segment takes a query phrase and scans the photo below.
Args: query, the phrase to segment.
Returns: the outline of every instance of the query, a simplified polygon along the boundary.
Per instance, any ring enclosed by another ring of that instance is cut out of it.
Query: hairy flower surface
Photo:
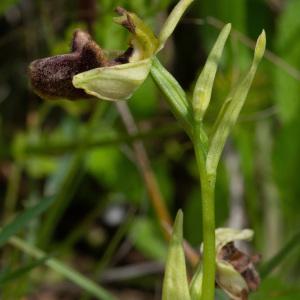
[[[102,50],[91,38],[89,34],[81,30],[76,31],[73,38],[71,53],[47,58],[39,59],[31,63],[29,67],[29,75],[32,87],[37,94],[42,97],[48,99],[56,99],[63,98],[70,99],[87,98],[94,96],[100,99],[114,101],[121,100],[125,100],[131,97],[132,93],[144,82],[150,71],[152,63],[152,59],[163,46],[168,37],[171,35],[177,23],[188,6],[194,0],[181,0],[175,7],[166,21],[158,38],[152,31],[136,14],[127,11],[123,8],[119,7],[115,11],[120,15],[113,20],[127,29],[131,35],[128,49],[122,54],[116,55],[116,52]]]
[[[69,54],[59,55],[36,60],[31,63],[29,67],[29,74],[31,82],[31,85],[36,93],[40,96],[47,99],[66,98],[71,99],[84,98],[88,96],[82,89],[77,89],[73,86],[72,81],[73,76],[79,73],[95,68],[108,65],[109,63],[105,57],[102,50],[91,38],[89,34],[81,30],[76,30],[73,36],[71,51]]]

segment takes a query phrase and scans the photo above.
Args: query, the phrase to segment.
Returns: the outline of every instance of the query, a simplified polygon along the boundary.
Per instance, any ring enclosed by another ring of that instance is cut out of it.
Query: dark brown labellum
[[[36,93],[40,96],[47,99],[57,99],[61,98],[72,99],[85,98],[89,97],[83,90],[75,88],[72,83],[73,76],[79,73],[95,68],[107,65],[108,63],[101,49],[91,38],[89,34],[81,30],[77,30],[74,34],[72,44],[72,52],[69,54],[60,55],[36,60],[31,63],[29,67],[29,74],[31,85]]]
[[[247,284],[250,291],[254,291],[259,287],[260,281],[259,275],[255,268],[255,264],[260,260],[258,255],[251,256],[243,252],[236,248],[233,242],[227,244],[223,247],[218,255],[218,259],[224,260],[230,263],[235,269],[235,270],[239,272],[245,280]]]
[[[31,63],[28,71],[31,85],[35,93],[41,97],[47,99],[69,99],[73,100],[77,99],[90,98],[91,96],[86,94],[84,90],[75,88],[72,83],[72,80],[75,75],[92,69],[102,67],[128,63],[134,49],[131,46],[122,54],[110,60],[105,56],[103,51],[96,43],[87,32],[80,30],[76,30],[73,36],[71,48],[71,53],[36,60]],[[129,31],[134,30],[130,17],[127,14],[127,20],[124,25]],[[117,12],[121,14],[125,14],[126,10],[118,7]]]

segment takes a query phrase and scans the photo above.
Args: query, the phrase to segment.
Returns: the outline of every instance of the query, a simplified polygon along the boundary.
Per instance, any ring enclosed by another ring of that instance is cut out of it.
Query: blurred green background
[[[29,86],[27,74],[28,64],[34,59],[68,52],[74,29],[81,28],[89,31],[103,49],[127,49],[128,33],[113,22],[114,8],[120,5],[139,14],[157,33],[176,1],[166,0],[134,0],[124,1],[102,0],[0,0],[0,208],[1,226],[9,222],[16,213],[39,202],[46,197],[54,195],[53,205],[40,217],[36,217],[21,230],[19,236],[25,241],[32,243],[107,288],[120,299],[159,299],[167,244],[164,240],[139,168],[132,141],[142,141],[165,203],[173,218],[179,208],[184,208],[185,239],[198,251],[201,241],[201,205],[196,166],[192,145],[170,112],[162,95],[150,77],[127,103],[140,132],[130,137],[115,104],[96,100],[84,101],[45,101],[34,95]],[[189,94],[223,23],[231,22],[234,29],[219,68],[210,108],[206,118],[208,126],[214,119],[231,86],[235,84],[251,62],[253,42],[262,30],[266,30],[268,51],[259,69],[238,123],[226,147],[218,173],[216,203],[217,226],[247,227],[255,229],[255,239],[252,248],[262,256],[261,266],[267,262],[286,245],[279,265],[262,280],[261,288],[250,299],[300,300],[300,233],[300,184],[298,172],[300,168],[300,0],[195,0],[160,55],[160,59]],[[1,275],[17,270],[31,262],[31,258],[9,244],[1,248],[0,269],[0,283],[1,299],[94,299],[47,267],[39,265],[9,280],[1,281]]]

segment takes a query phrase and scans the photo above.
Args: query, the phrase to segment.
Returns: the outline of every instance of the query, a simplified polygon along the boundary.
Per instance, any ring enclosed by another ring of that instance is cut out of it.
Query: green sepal
[[[199,262],[195,273],[190,284],[190,292],[191,300],[200,300],[202,295],[202,289],[203,275],[203,271],[202,264],[203,263]]]
[[[173,231],[171,239],[167,256],[165,271],[163,286],[162,296],[162,300],[190,300],[189,288],[188,283],[187,276],[185,259],[183,245],[183,214],[181,209],[177,214],[174,224]]]
[[[84,89],[86,93],[101,99],[113,101],[124,100],[130,98],[133,93],[144,81],[150,72],[151,64],[151,59],[147,59],[139,61],[108,67],[97,68],[78,74],[73,77],[73,85],[77,88]]]
[[[172,74],[167,71],[156,57],[153,60],[153,64],[151,70],[151,74],[155,82],[159,87],[166,97],[166,99],[173,113],[177,119],[181,122],[185,129],[188,133],[192,133],[192,118],[191,109],[187,100],[186,94]]]
[[[225,245],[235,241],[239,241],[243,240],[244,241],[248,241],[252,240],[254,233],[254,231],[250,229],[242,229],[242,230],[231,228],[218,228],[215,230],[216,242],[216,251],[219,252]]]
[[[119,17],[115,17],[114,20],[117,23],[124,26],[131,32],[131,36],[130,43],[133,48],[133,53],[129,59],[130,63],[131,62],[142,60],[150,57],[155,54],[155,53],[159,47],[159,41],[150,28],[135,14],[127,11],[123,9],[119,9],[119,11],[122,15]]]
[[[224,292],[230,296],[230,299],[235,300],[241,300],[248,299],[244,297],[247,297],[249,291],[248,286],[246,282],[240,273],[234,269],[234,268],[231,264],[227,262],[222,260],[223,261],[217,261],[216,272],[216,281],[218,285]]]

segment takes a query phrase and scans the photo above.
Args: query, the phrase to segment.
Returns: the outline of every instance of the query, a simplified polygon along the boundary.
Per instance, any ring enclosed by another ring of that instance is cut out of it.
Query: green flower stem
[[[194,129],[194,146],[197,163],[199,172],[202,198],[203,234],[203,244],[204,248],[203,253],[203,272],[202,295],[202,300],[214,300],[215,282],[215,257],[216,253],[215,246],[215,212],[214,197],[216,173],[208,173],[206,167],[206,155],[201,138],[201,123],[195,122]]]

